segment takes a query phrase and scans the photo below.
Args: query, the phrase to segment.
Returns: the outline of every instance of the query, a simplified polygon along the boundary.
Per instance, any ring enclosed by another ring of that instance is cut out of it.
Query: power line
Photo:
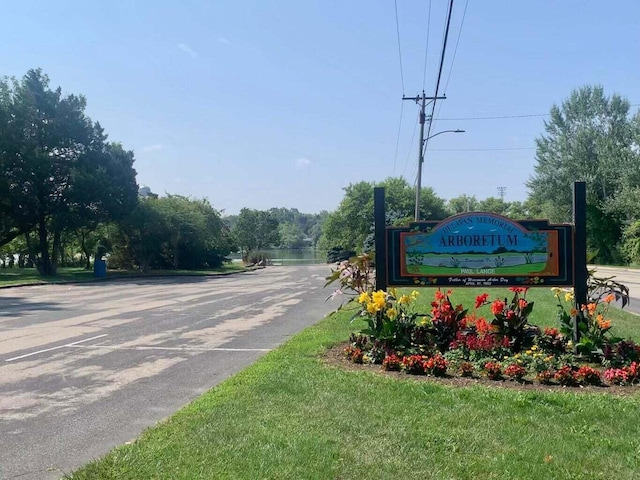
[[[404,101],[401,102],[401,107],[399,125],[397,135],[396,145],[395,149],[394,162],[393,167],[392,174],[395,175],[395,172],[398,154],[399,148],[400,139],[401,131],[403,116]]]
[[[436,120],[441,121],[451,121],[474,120],[496,120],[507,119],[526,118],[541,117],[550,116],[550,113],[537,113],[535,114],[507,115],[499,116],[489,116],[467,117],[461,117],[439,118]],[[633,107],[640,106],[640,104],[631,104],[628,106]]]
[[[455,46],[450,68],[446,83],[445,82],[444,93],[446,94],[452,71],[453,71],[453,67],[455,60],[460,39],[463,27],[469,0],[466,0],[459,31]]]
[[[460,40],[465,18],[469,0],[466,0],[465,6],[463,12],[459,30],[449,70],[446,83],[445,82],[444,92],[445,96],[448,89],[448,84],[449,84],[455,61]],[[443,104],[439,104],[438,111],[434,118],[432,118],[432,123],[435,123],[439,118],[440,112]]]
[[[401,47],[399,27],[398,13],[397,0],[394,0],[396,25],[397,35],[398,48],[400,67],[400,72],[402,88],[403,96],[405,91],[404,84],[403,69],[402,62]]]
[[[422,88],[424,91],[426,79],[427,63],[429,43],[430,31],[430,24],[431,12],[432,2],[433,1],[429,0],[429,5],[427,25],[427,34],[425,52],[424,62],[423,77],[423,81]]]
[[[432,106],[431,115],[427,132],[425,146],[425,150],[428,143],[428,138],[429,138],[432,126],[432,122],[439,90],[440,83],[443,69],[446,50],[447,42],[451,19],[453,6],[453,0],[450,0],[445,31],[444,36],[439,69],[436,83],[436,87],[433,101]]]
[[[431,152],[437,151],[444,152],[463,152],[486,151],[506,151],[529,150],[535,150],[536,147],[515,147],[513,148],[475,148],[453,149],[430,149]]]

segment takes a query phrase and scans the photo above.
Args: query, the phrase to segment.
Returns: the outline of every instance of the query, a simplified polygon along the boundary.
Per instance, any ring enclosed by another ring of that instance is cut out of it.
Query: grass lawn
[[[68,477],[75,479],[206,479],[215,478],[244,479],[388,479],[636,479],[640,476],[639,394],[616,396],[605,393],[581,393],[571,389],[564,391],[521,391],[484,386],[450,387],[431,381],[416,381],[410,377],[399,379],[363,371],[347,371],[325,364],[320,356],[327,347],[346,340],[361,325],[348,323],[349,311],[331,316],[299,334],[239,374],[219,385],[167,420],[146,431],[136,442],[115,449],[102,459],[88,465]],[[554,299],[548,289],[532,290],[529,295],[535,303],[533,322],[552,326],[555,314]],[[640,339],[640,318],[616,311],[617,333]],[[469,305],[480,291],[458,289],[451,299]],[[422,288],[422,300],[427,306],[433,290]]]
[[[89,271],[82,268],[58,268],[58,272],[55,276],[47,277],[41,277],[35,268],[14,268],[0,269],[0,287],[5,286],[50,283],[96,281],[93,271]],[[241,264],[229,263],[218,269],[204,270],[152,270],[145,273],[138,271],[112,270],[108,270],[107,274],[107,278],[117,278],[129,276],[133,277],[148,276],[210,275],[245,270]]]

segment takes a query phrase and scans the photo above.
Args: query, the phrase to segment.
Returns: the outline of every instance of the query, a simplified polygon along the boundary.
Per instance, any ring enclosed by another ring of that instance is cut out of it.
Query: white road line
[[[130,350],[155,350],[178,351],[190,351],[203,352],[214,351],[237,352],[268,352],[273,349],[259,348],[232,348],[214,347],[210,348],[186,347],[173,347],[151,346],[141,346],[123,347],[115,345],[66,345],[66,346],[75,348],[94,349]]]
[[[63,345],[33,352],[19,356],[11,358],[5,360],[5,362],[10,362],[16,360],[43,353],[56,350],[67,347],[72,347],[82,343],[104,337],[109,334],[103,334],[93,337]]]

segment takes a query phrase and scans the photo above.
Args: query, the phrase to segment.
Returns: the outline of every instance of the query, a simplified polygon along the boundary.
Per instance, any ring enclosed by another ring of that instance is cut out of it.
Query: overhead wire
[[[401,46],[399,26],[397,0],[394,0],[395,10],[396,29],[397,33],[398,53],[399,54],[400,72],[401,80],[403,96],[405,92],[404,84],[403,67],[402,61]]]
[[[427,134],[425,138],[425,144],[424,148],[426,149],[432,126],[432,121],[435,110],[439,90],[446,51],[447,41],[449,32],[452,13],[453,5],[453,0],[450,0],[448,12],[446,25],[444,33],[443,43],[440,62],[436,84],[435,92],[434,97],[432,104],[431,114],[428,128],[427,129]]]
[[[429,44],[430,32],[430,26],[431,20],[430,22],[431,14],[432,0],[429,0],[429,4],[427,24],[427,32],[425,52],[424,62],[423,75],[422,90],[424,90],[426,81],[427,64]]]
[[[468,6],[469,0],[466,0],[465,6],[463,12],[459,30],[458,29],[458,34],[454,49],[454,52],[452,58],[446,83],[443,91],[445,95],[447,91],[456,57],[459,44],[466,14]],[[439,118],[440,113],[443,104],[441,103],[438,108],[438,111],[435,116],[431,118],[431,123],[435,123]]]
[[[397,4],[397,0],[394,0],[395,12],[396,27],[400,72],[402,90],[403,98],[405,93],[404,86],[404,81],[402,60],[400,35],[399,26],[398,9]],[[404,103],[405,102],[401,101],[401,107],[398,131],[397,136],[392,174],[394,175],[396,167],[398,154],[401,131],[404,107]]]

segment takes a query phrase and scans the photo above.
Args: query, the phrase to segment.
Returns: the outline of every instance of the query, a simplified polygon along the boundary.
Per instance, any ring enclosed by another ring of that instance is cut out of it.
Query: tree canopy
[[[630,213],[639,211],[637,207],[629,211],[627,206],[638,193],[640,185],[640,162],[638,143],[640,136],[640,118],[638,114],[632,117],[628,100],[616,94],[606,97],[602,86],[585,86],[576,90],[559,106],[555,105],[551,108],[549,120],[545,122],[545,134],[536,139],[536,159],[535,172],[527,184],[532,202],[538,205],[545,216],[556,222],[568,222],[572,220],[572,189],[574,180],[584,180],[587,185],[588,235],[589,248],[597,255],[597,260],[603,262],[615,261],[619,257],[615,247],[620,241],[624,223],[631,220]]]
[[[63,96],[60,88],[53,90],[49,88],[49,78],[40,70],[31,70],[20,80],[4,78],[0,82],[0,170],[4,173],[0,179],[0,245],[4,245],[18,236],[35,230],[37,234],[37,260],[41,274],[54,274],[62,234],[92,222],[118,218],[134,207],[137,201],[137,187],[133,165],[133,153],[124,150],[121,145],[107,142],[107,137],[99,124],[94,122],[85,114],[86,102],[85,97],[74,95]]]

